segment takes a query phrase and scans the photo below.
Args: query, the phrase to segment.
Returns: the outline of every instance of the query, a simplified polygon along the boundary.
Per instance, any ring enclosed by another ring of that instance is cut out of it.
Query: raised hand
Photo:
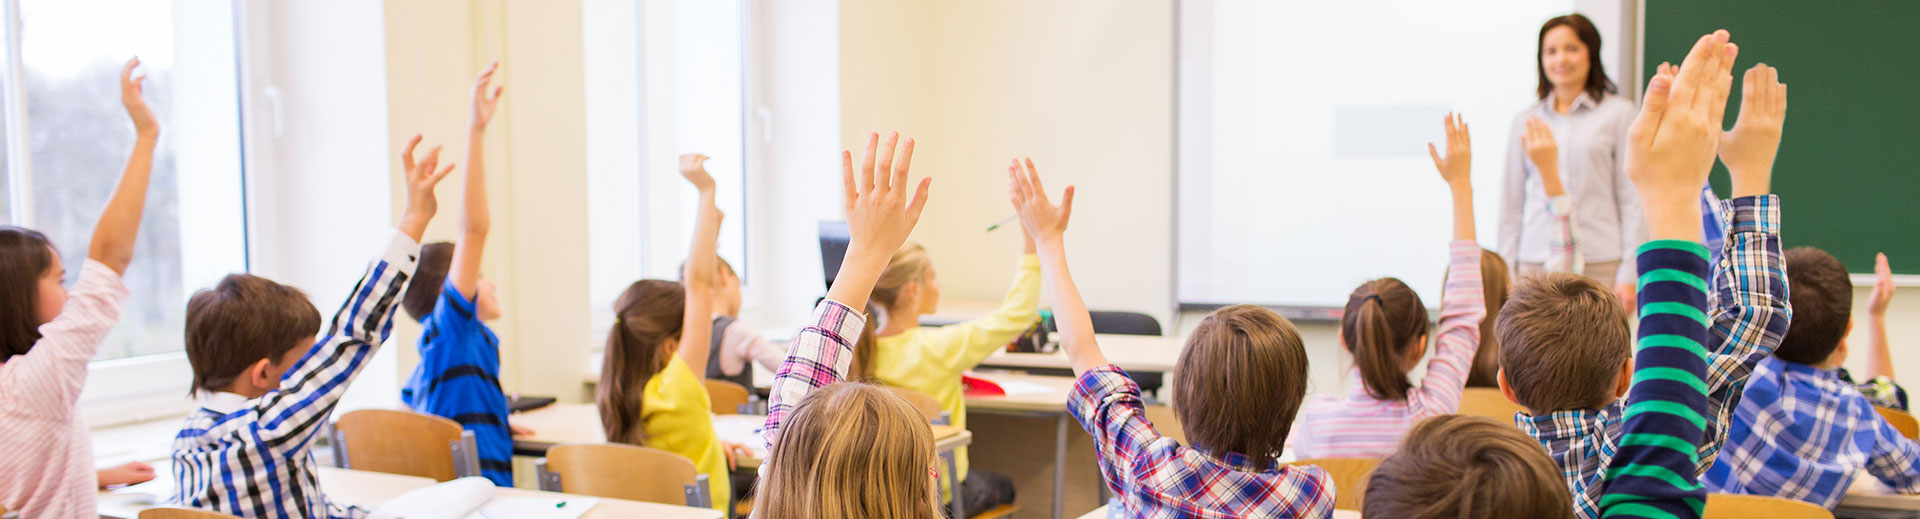
[[[1010,200],[1020,219],[1023,228],[1037,247],[1055,245],[1059,243],[1071,217],[1075,188],[1071,185],[1065,188],[1060,204],[1056,206],[1048,197],[1031,159],[1027,158],[1023,164],[1019,160],[1012,161],[1008,169]]]
[[[488,124],[495,113],[500,99],[503,93],[504,86],[496,86],[490,85],[499,66],[499,62],[495,61],[486,68],[475,80],[471,96],[473,105],[470,117],[470,126],[473,131],[482,131]],[[489,86],[493,87],[489,93]]]
[[[1455,113],[1449,113],[1444,119],[1447,141],[1447,154],[1442,157],[1433,143],[1428,144],[1431,158],[1442,179],[1450,186],[1470,186],[1470,175],[1471,153],[1470,136],[1467,123]]]
[[[1525,132],[1522,136],[1522,144],[1529,159],[1535,166],[1541,177],[1545,194],[1550,197],[1563,195],[1565,191],[1558,171],[1559,161],[1557,145],[1550,127],[1537,116],[1531,116],[1525,123]]]
[[[436,145],[423,157],[416,161],[414,151],[424,138],[417,133],[407,144],[401,155],[402,164],[405,171],[408,204],[402,215],[400,229],[417,242],[422,238],[426,225],[437,214],[437,199],[434,187],[453,170],[456,165],[449,163],[442,167],[438,163],[442,146]]]
[[[1650,81],[1642,110],[1629,128],[1626,171],[1643,198],[1651,238],[1699,241],[1699,208],[1697,199],[1700,188],[1704,185],[1716,154],[1726,99],[1730,92],[1732,63],[1738,52],[1737,47],[1729,42],[1729,34],[1723,30],[1699,38],[1676,73],[1657,75]]]
[[[1743,80],[1743,97],[1738,119],[1732,129],[1721,136],[1719,159],[1726,165],[1733,182],[1734,197],[1763,195],[1770,192],[1770,176],[1782,135],[1787,97],[1787,86],[1778,81],[1778,70],[1763,63],[1748,69]]]
[[[134,70],[142,63],[135,56],[124,65],[120,78],[121,100],[133,123],[139,136],[152,138],[158,135],[159,127],[156,116],[143,97],[144,90],[143,82],[145,75],[133,75]]]
[[[715,181],[705,168],[704,164],[710,157],[695,153],[681,154],[679,167],[681,175],[686,179],[700,192],[704,194],[712,194],[715,189]]]
[[[891,132],[882,151],[877,134],[870,134],[864,160],[856,172],[850,151],[843,151],[843,181],[845,189],[845,208],[851,241],[834,284],[829,290],[828,298],[855,309],[864,308],[873,286],[892,253],[902,245],[917,224],[929,195],[931,178],[922,178],[914,189],[909,182],[908,177],[915,141],[909,138],[895,163],[898,135]],[[877,150],[879,161],[877,171],[875,163]]]
[[[1876,282],[1870,296],[1869,309],[1870,315],[1875,317],[1884,316],[1889,308],[1891,300],[1895,292],[1895,287],[1888,259],[1884,252],[1877,255],[1875,268]]]

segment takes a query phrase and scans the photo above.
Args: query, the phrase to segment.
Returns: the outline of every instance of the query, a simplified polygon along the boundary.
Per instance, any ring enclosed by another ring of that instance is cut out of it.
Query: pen
[[[986,230],[986,232],[992,232],[1003,226],[1016,220],[1020,216],[1016,214],[1008,217],[990,226]]]

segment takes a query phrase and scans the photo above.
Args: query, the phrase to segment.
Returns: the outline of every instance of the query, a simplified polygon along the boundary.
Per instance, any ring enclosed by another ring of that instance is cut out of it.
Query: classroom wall
[[[984,229],[1012,213],[1006,197],[1005,170],[1010,157],[1032,156],[1056,196],[1067,184],[1077,185],[1076,224],[1069,233],[1069,257],[1083,293],[1093,308],[1147,312],[1165,321],[1171,317],[1171,227],[1173,76],[1172,2],[987,1],[961,2],[849,0],[842,3],[842,26],[863,28],[842,33],[842,146],[859,152],[869,131],[899,130],[920,140],[913,163],[916,174],[934,176],[933,196],[912,239],[932,251],[945,301],[997,302],[1004,294],[1021,247],[1017,225],[989,234]]]

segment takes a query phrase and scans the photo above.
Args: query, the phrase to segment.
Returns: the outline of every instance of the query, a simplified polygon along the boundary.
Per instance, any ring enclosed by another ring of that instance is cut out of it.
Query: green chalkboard
[[[1678,64],[1698,37],[1720,27],[1729,30],[1740,50],[1726,123],[1730,128],[1737,115],[1742,73],[1757,62],[1776,66],[1790,93],[1784,135],[1773,178],[1773,188],[1783,201],[1783,242],[1787,247],[1815,246],[1833,253],[1854,273],[1871,273],[1874,253],[1886,251],[1897,274],[1920,274],[1920,169],[1920,41],[1913,30],[1920,21],[1920,1],[1886,0],[1811,2],[1800,0],[1756,0],[1724,1],[1647,0],[1645,8],[1642,78],[1650,78],[1662,60]],[[1729,192],[1725,168],[1716,165],[1713,184],[1724,197]]]

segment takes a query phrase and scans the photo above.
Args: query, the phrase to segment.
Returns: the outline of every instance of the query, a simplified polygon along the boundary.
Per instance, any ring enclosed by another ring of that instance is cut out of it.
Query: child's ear
[[[243,377],[253,388],[272,388],[278,386],[278,378],[274,373],[271,359],[263,358],[248,366],[243,373]]]
[[[1616,398],[1624,398],[1628,393],[1632,383],[1633,367],[1633,361],[1630,359],[1622,364],[1616,382]]]
[[[1524,405],[1519,402],[1517,396],[1505,377],[1504,368],[1500,368],[1496,373],[1496,379],[1498,387],[1505,398],[1516,405]]]

